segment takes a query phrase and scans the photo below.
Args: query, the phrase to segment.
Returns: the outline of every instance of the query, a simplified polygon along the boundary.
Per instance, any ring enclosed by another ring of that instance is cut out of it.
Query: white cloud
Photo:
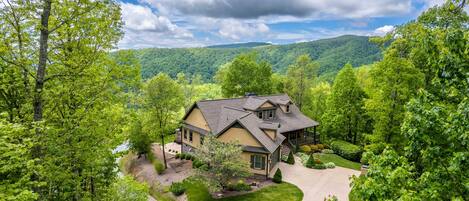
[[[201,45],[190,41],[193,37],[193,35],[190,31],[175,24],[166,16],[156,15],[149,7],[127,3],[121,3],[122,14],[122,18],[124,22],[124,30],[125,34],[123,39],[119,43],[119,48],[129,48],[160,47],[168,47],[191,46],[199,46]]]
[[[395,28],[394,26],[390,25],[386,25],[381,27],[380,27],[374,30],[374,34],[382,36],[385,35],[390,32],[394,30]]]
[[[259,36],[259,34],[263,34],[268,32],[269,28],[266,24],[262,23],[244,23],[238,20],[235,20],[231,19],[229,20],[223,20],[219,29],[218,33],[223,37],[235,40],[239,40],[243,37],[250,37]]]

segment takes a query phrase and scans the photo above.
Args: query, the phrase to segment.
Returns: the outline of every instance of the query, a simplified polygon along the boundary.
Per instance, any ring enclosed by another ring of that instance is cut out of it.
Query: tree
[[[378,63],[371,69],[370,74],[372,85],[369,99],[365,103],[365,107],[368,113],[373,120],[374,124],[373,134],[370,139],[372,143],[378,143],[382,142],[395,145],[402,145],[404,138],[399,134],[405,111],[404,106],[416,93],[423,83],[422,79],[423,75],[415,68],[410,60],[403,57],[401,52],[406,50],[402,48],[402,39],[397,39],[386,51],[383,61]]]
[[[310,92],[311,96],[309,102],[310,103],[306,103],[303,110],[306,115],[322,123],[321,118],[324,113],[326,109],[326,101],[331,92],[331,87],[329,83],[325,82],[322,82],[310,89]]]
[[[144,182],[143,184],[136,181],[130,176],[125,176],[121,178],[120,178],[114,183],[112,185],[109,190],[105,199],[105,200],[112,201],[126,201],[130,200],[135,201],[146,201],[148,200],[149,192],[148,187]]]
[[[365,94],[358,84],[357,79],[351,65],[347,64],[337,75],[333,85],[331,93],[327,100],[326,110],[322,118],[323,124],[323,133],[331,137],[344,139],[355,144],[357,141],[365,126],[364,121],[363,98],[365,98]]]
[[[176,81],[172,80],[168,75],[161,73],[146,82],[143,93],[144,105],[145,108],[148,113],[148,123],[153,125],[146,125],[149,127],[155,129],[150,129],[158,136],[161,138],[163,155],[163,159],[165,167],[167,169],[166,156],[164,146],[165,142],[164,141],[165,133],[170,127],[170,123],[174,123],[177,118],[177,113],[183,106],[183,93],[181,88]]]
[[[129,141],[130,149],[134,151],[138,154],[138,158],[150,152],[151,150],[151,139],[148,133],[144,132],[142,127],[142,123],[139,118],[140,117],[135,117],[132,123],[130,130],[129,137]]]
[[[290,151],[287,159],[287,163],[293,165],[295,162],[294,156],[292,151]]]
[[[247,93],[255,93],[260,95],[265,94],[270,94],[272,91],[272,69],[270,64],[264,61],[259,62],[257,58],[257,54],[253,53],[247,54],[240,54],[232,61],[225,66],[220,69],[217,78],[220,82],[222,88],[223,96],[228,97],[243,96]]]
[[[282,183],[282,174],[280,168],[278,168],[275,173],[273,178],[273,182],[278,183]]]
[[[196,173],[198,177],[204,180],[213,192],[221,188],[225,188],[230,180],[237,178],[242,178],[250,175],[248,163],[242,159],[242,147],[236,144],[232,143],[221,142],[215,137],[209,134],[204,140],[204,144],[198,149],[196,149],[195,154],[196,158],[202,162],[209,165],[207,169],[199,168]]]
[[[305,54],[299,56],[294,64],[289,66],[287,72],[286,90],[288,94],[292,97],[296,105],[301,109],[305,105],[303,104],[308,102],[310,96],[309,92],[314,80],[316,79],[318,75],[319,67],[318,63],[312,61],[309,55]]]
[[[443,6],[431,8],[423,13],[418,19],[399,28],[392,36],[409,48],[403,56],[408,59],[425,74],[424,83],[424,89],[419,90],[418,94],[407,103],[405,116],[401,128],[402,134],[406,140],[402,153],[397,152],[390,147],[379,155],[370,155],[370,168],[365,177],[353,178],[352,189],[353,195],[360,200],[387,200],[391,199],[408,200],[465,200],[469,192],[467,185],[469,179],[468,158],[469,120],[469,103],[467,93],[469,87],[467,80],[469,55],[463,52],[468,48],[467,38],[469,17],[463,8],[467,5],[465,1],[448,1]]]
[[[109,186],[115,178],[115,156],[111,151],[122,139],[122,128],[126,120],[124,90],[131,83],[122,81],[132,79],[122,65],[111,60],[108,54],[120,38],[122,25],[119,4],[113,1],[53,1],[49,0],[33,1],[2,1],[2,9],[0,9],[0,35],[2,42],[0,46],[0,74],[6,75],[17,89],[11,91],[7,84],[0,86],[2,92],[7,91],[8,96],[0,96],[0,105],[9,104],[13,109],[2,109],[0,113],[7,112],[11,121],[20,124],[29,131],[23,139],[31,139],[32,147],[27,146],[28,154],[21,155],[27,160],[35,161],[39,167],[34,169],[35,176],[30,178],[35,182],[48,184],[35,187],[23,186],[37,194],[39,200],[81,200],[102,199]]]

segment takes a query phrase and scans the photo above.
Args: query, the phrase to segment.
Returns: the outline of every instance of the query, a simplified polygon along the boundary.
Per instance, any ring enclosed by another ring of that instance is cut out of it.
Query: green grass
[[[187,188],[186,192],[188,201],[275,201],[279,200],[286,201],[301,201],[303,198],[303,192],[299,188],[292,184],[284,182],[280,184],[274,184],[271,186],[266,187],[258,191],[253,192],[238,196],[229,197],[225,198],[217,199],[212,198],[205,185],[199,182],[195,181],[189,181],[191,182],[186,182]]]
[[[326,163],[328,162],[332,162],[337,166],[356,170],[360,170],[361,166],[361,164],[356,162],[350,161],[339,156],[335,154],[321,154],[315,153],[314,155],[319,158],[322,162]]]

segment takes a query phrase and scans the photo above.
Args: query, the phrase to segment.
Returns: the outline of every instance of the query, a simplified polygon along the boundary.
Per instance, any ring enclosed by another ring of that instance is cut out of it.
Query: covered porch
[[[295,146],[297,147],[302,145],[309,144],[319,144],[320,142],[320,135],[316,130],[317,125],[313,127],[311,127],[282,133],[286,138],[286,140],[292,147]]]

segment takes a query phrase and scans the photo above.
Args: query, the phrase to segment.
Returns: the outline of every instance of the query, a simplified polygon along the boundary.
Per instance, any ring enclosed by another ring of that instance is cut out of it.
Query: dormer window
[[[288,105],[290,104],[286,105],[286,111],[287,113],[290,112],[290,105]]]
[[[263,110],[257,111],[257,115],[260,119],[267,120],[273,120],[275,117],[275,109],[269,109],[267,110]]]

